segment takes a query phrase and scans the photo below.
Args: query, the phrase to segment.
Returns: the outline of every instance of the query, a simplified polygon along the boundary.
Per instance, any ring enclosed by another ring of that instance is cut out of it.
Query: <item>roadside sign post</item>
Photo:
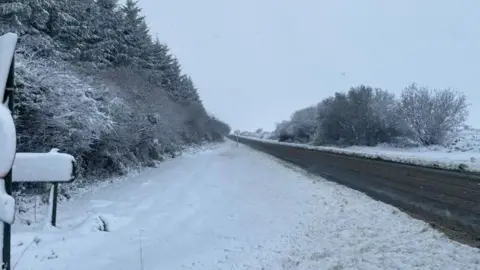
[[[57,207],[58,189],[58,183],[53,183],[53,198],[52,209],[52,213],[50,213],[51,217],[51,219],[50,221],[51,225],[55,227],[56,225]]]
[[[62,182],[65,183],[73,181],[75,177],[76,169],[75,159],[70,155],[62,153],[58,153],[58,149],[53,149],[48,153],[16,153],[16,133],[13,115],[14,104],[13,97],[15,89],[14,70],[15,61],[14,57],[16,44],[18,39],[17,35],[13,33],[8,33],[0,37],[0,155],[0,220],[3,224],[2,269],[7,270],[11,270],[11,225],[14,221],[15,211],[15,201],[12,195],[12,182],[48,182],[53,183],[53,203],[50,223],[54,226],[56,225],[56,216],[58,188],[58,183]]]
[[[53,149],[49,152],[45,153],[17,153],[12,169],[12,182],[45,183],[52,183],[53,194],[52,194],[51,207],[52,212],[48,214],[51,218],[50,223],[52,226],[56,226],[57,211],[58,193],[59,183],[69,183],[74,181],[76,172],[76,163],[74,157],[68,154],[58,152],[58,149]]]
[[[0,213],[0,218],[3,224],[2,269],[10,270],[11,225],[14,221],[15,202],[12,196],[12,166],[15,158],[16,146],[16,133],[13,118],[13,94],[15,89],[14,74],[14,54],[18,36],[12,33],[8,33],[0,37],[0,130],[0,148],[2,151],[2,156],[0,156],[0,202],[2,205]]]

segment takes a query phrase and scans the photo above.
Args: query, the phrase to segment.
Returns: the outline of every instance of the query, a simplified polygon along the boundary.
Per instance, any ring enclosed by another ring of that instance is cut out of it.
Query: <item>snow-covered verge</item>
[[[298,168],[289,168],[282,162],[243,146],[229,142],[168,161],[158,168],[152,168],[108,187],[92,190],[59,207],[58,227],[13,225],[13,262],[16,270],[69,269],[143,269],[147,270],[166,269],[480,269],[480,250],[450,240],[421,221],[415,220],[393,207],[372,199],[359,192],[308,174]]]
[[[379,145],[375,147],[359,146],[343,147],[345,148],[326,146],[316,146],[304,144],[280,142],[274,140],[264,139],[260,139],[256,137],[242,136],[243,138],[258,140],[263,142],[290,145],[304,148],[358,156],[370,158],[387,160],[402,163],[443,168],[445,169],[480,172],[480,130],[471,128],[462,131],[458,139],[447,146],[413,147],[407,148],[401,148],[389,145]]]
[[[48,220],[46,216],[48,206],[49,190],[50,185],[44,187],[43,192],[34,194],[30,193],[26,193],[22,190],[18,190],[14,192],[14,196],[17,203],[16,208],[16,217],[15,224],[21,226],[25,225],[31,227],[44,226]],[[142,172],[152,168],[139,167],[134,168],[130,168],[128,172],[123,176],[116,176],[107,178],[100,181],[98,179],[82,178],[76,179],[72,182],[64,184],[60,184],[60,189],[58,201],[61,204],[67,203],[71,200],[78,198],[95,190],[102,189],[107,189],[111,186],[135,177]],[[163,166],[172,160],[178,157],[187,157],[196,155],[197,153],[207,151],[219,144],[217,143],[205,143],[200,145],[183,146],[170,157],[165,157],[164,162],[157,162],[155,165],[156,168]],[[26,177],[23,174],[19,177]]]

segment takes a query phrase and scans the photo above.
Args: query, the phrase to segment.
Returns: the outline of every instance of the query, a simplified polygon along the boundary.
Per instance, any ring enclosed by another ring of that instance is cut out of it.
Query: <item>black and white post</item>
[[[14,73],[14,54],[18,38],[17,34],[9,33],[0,37],[0,102],[0,136],[0,153],[3,153],[0,157],[0,220],[3,224],[2,269],[11,270],[10,258],[11,238],[11,224],[14,222],[15,202],[12,196],[12,167],[15,159],[16,151],[16,132],[13,117],[13,97],[15,88]]]

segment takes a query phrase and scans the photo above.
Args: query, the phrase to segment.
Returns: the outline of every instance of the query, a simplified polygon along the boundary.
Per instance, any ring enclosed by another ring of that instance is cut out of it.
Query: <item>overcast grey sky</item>
[[[191,75],[208,110],[231,125],[233,129],[251,130],[261,127],[268,130],[273,129],[275,123],[287,118],[296,110],[316,103],[337,91],[347,91],[351,85],[365,84],[384,88],[397,93],[410,82],[441,88],[450,87],[466,93],[471,104],[469,124],[480,128],[480,0],[406,0],[398,1],[376,0],[241,0],[140,0],[152,33],[168,44],[183,66],[185,72]]]

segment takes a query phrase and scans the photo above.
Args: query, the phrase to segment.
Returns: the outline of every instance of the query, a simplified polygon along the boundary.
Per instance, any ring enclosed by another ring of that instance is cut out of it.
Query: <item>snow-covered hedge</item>
[[[130,170],[144,166],[154,166],[166,157],[174,156],[185,146],[220,140],[229,132],[230,127],[206,112],[195,85],[190,77],[182,72],[182,66],[166,45],[152,38],[137,2],[129,0],[121,4],[114,1],[19,1],[15,0],[0,4],[0,33],[15,32],[19,35],[16,57],[16,80],[18,88],[15,97],[15,118],[18,140],[18,152],[45,152],[57,147],[61,152],[73,155],[77,161],[80,178],[101,179],[126,173]],[[34,190],[32,184],[24,184],[22,190]]]

